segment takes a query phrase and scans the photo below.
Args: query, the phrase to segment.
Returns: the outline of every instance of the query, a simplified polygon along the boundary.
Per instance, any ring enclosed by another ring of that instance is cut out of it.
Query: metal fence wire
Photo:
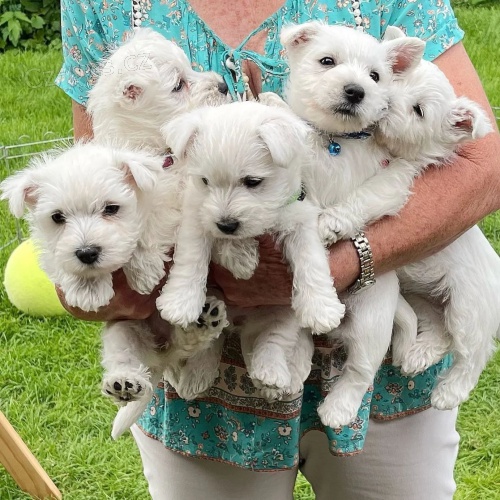
[[[0,145],[0,180],[10,175],[19,169],[25,167],[30,158],[44,151],[65,145],[71,144],[73,140],[72,135],[72,131],[68,131],[68,136],[63,138],[55,136],[54,132],[46,132],[41,140],[36,141],[32,141],[29,136],[21,136],[18,143],[11,145]],[[19,244],[26,236],[26,231],[24,225],[19,220],[15,220],[13,228],[10,234],[1,238],[5,241],[0,241],[0,252],[11,246]],[[500,126],[500,106],[491,107]]]

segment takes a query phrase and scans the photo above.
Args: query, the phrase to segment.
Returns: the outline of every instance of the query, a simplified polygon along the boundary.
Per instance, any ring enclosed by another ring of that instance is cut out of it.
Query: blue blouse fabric
[[[300,436],[313,429],[323,430],[329,438],[331,452],[336,455],[350,455],[362,451],[370,418],[389,420],[429,408],[430,395],[440,373],[451,365],[449,356],[423,373],[411,378],[402,376],[390,363],[390,353],[367,392],[356,420],[348,426],[336,429],[325,428],[318,419],[317,407],[340,373],[345,356],[343,349],[323,336],[316,337],[312,371],[303,392],[279,402],[267,403],[260,398],[245,369],[238,336],[232,334],[226,340],[221,361],[219,376],[206,396],[193,402],[183,401],[167,383],[159,385],[149,406],[138,423],[144,432],[163,443],[169,449],[188,455],[226,462],[253,470],[276,470],[292,468],[298,464]],[[118,44],[135,25],[154,28],[183,49],[197,71],[213,70],[225,75],[227,71],[223,62],[230,52],[237,63],[245,58],[256,60],[264,70],[262,78],[263,91],[272,91],[281,94],[286,78],[287,67],[279,37],[282,25],[323,19],[332,24],[359,25],[374,37],[381,38],[387,26],[397,25],[410,36],[417,36],[427,41],[425,57],[432,60],[462,39],[463,33],[459,28],[448,0],[286,0],[282,7],[255,31],[268,30],[264,56],[245,50],[243,45],[233,48],[227,47],[195,12],[186,0],[118,0],[113,2],[82,0],[62,0],[62,18],[64,63],[56,82],[75,102],[85,104],[88,93],[95,81],[97,64],[107,50]]]

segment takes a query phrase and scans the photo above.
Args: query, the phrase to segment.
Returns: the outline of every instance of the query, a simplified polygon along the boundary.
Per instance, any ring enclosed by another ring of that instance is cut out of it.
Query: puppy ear
[[[190,112],[192,113],[183,114],[173,119],[161,128],[161,134],[165,140],[166,146],[170,148],[174,154],[179,159],[184,159],[187,157],[189,150],[193,144],[199,129],[199,116],[198,112]]]
[[[454,103],[450,117],[451,121],[451,125],[458,135],[460,140],[477,139],[481,138],[493,131],[492,125],[485,111],[476,103],[465,97],[458,97]]]
[[[161,157],[148,154],[144,152],[120,151],[117,154],[117,159],[119,163],[119,167],[125,172],[126,180],[131,184],[137,187],[140,191],[148,192],[153,190],[157,182],[159,176],[162,171],[163,161]]]
[[[34,178],[33,172],[33,168],[25,168],[4,180],[0,185],[0,200],[8,200],[10,212],[17,218],[21,218],[26,207],[33,208],[37,201],[37,193],[38,185]]]
[[[265,144],[270,153],[273,160],[278,166],[287,167],[297,156],[305,146],[306,141],[309,128],[305,123],[288,113],[280,115],[268,119],[258,127],[257,133],[260,138]]]
[[[402,38],[406,37],[406,34],[399,28],[395,26],[388,26],[385,32],[383,37],[383,41],[388,41],[393,40],[398,38]]]
[[[320,21],[313,21],[298,25],[288,25],[283,28],[281,32],[280,39],[281,43],[289,52],[305,44],[317,35],[320,31],[323,25]]]
[[[419,38],[413,37],[399,37],[388,41],[384,41],[383,44],[387,50],[387,59],[392,67],[393,73],[400,74],[415,68],[421,61],[425,50],[425,42]]]
[[[137,85],[133,84],[127,84],[129,85],[125,85],[122,92],[124,97],[127,101],[136,101],[143,93],[143,88]]]

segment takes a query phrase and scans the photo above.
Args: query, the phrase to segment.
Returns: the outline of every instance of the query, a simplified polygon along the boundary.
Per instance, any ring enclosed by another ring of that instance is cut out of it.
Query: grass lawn
[[[139,456],[129,435],[114,443],[109,436],[111,422],[115,411],[114,406],[99,395],[101,371],[99,365],[99,325],[77,321],[67,316],[59,319],[36,319],[20,314],[9,304],[4,289],[0,287],[0,408],[18,430],[68,500],[116,499],[137,500],[147,498],[147,486],[142,474]],[[56,137],[68,136],[71,127],[69,99],[52,84],[61,61],[60,53],[10,53],[0,55],[0,73],[4,82],[0,96],[0,144],[14,144],[29,139],[40,140],[48,130]],[[497,432],[500,412],[500,351],[489,365],[471,399],[462,406],[459,417],[459,429],[462,439],[456,474],[458,485],[457,499],[478,500],[500,499],[500,439]],[[497,72],[500,16],[500,6],[478,9],[457,8],[462,27],[467,31],[466,46],[482,79],[491,102],[500,106],[500,85]],[[5,471],[0,468],[0,500],[16,500],[25,498]],[[500,213],[487,218],[482,227],[500,252]],[[0,247],[12,237],[14,227],[3,203],[0,207]],[[295,493],[295,499],[313,499],[311,491],[304,478],[299,478]],[[0,252],[0,270],[4,266],[11,248]],[[6,170],[0,162],[0,179],[6,175]]]

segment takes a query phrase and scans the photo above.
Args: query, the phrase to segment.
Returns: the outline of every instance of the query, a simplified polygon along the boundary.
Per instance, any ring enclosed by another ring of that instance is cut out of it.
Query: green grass
[[[143,477],[139,455],[129,435],[115,443],[109,438],[110,425],[115,409],[99,393],[101,370],[99,366],[99,325],[77,321],[69,317],[52,320],[32,318],[18,313],[9,303],[4,290],[0,286],[0,409],[8,417],[68,500],[115,499],[137,500],[147,498],[147,486]],[[14,144],[22,141],[43,139],[46,131],[53,131],[53,137],[68,136],[71,128],[70,101],[52,82],[62,61],[59,53],[9,53],[0,56],[0,72],[3,84],[0,96],[0,144]],[[460,500],[491,500],[500,498],[500,439],[497,434],[500,414],[500,353],[497,354],[482,377],[470,400],[462,406],[459,416],[461,447],[456,469],[458,488],[456,498]],[[499,44],[500,6],[477,9],[459,8],[456,12],[467,33],[465,44],[481,77],[491,103],[500,105],[500,91],[496,57]],[[14,500],[29,498],[20,492],[8,474],[0,467],[0,500]],[[483,223],[483,229],[500,252],[500,214],[489,216]],[[0,207],[0,246],[11,238],[15,227],[3,203]],[[300,476],[295,491],[295,499],[308,500],[313,498],[310,487]],[[0,269],[4,268],[10,248],[0,253]],[[0,179],[7,173],[0,163]]]

